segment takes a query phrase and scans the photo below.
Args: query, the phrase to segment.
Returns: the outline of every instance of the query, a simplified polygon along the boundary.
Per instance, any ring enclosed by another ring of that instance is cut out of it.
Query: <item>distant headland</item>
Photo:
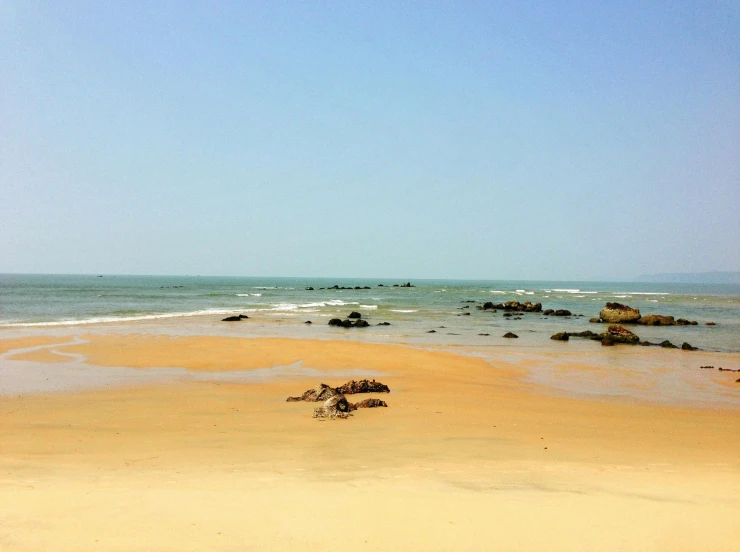
[[[665,273],[641,275],[637,278],[637,281],[644,282],[660,282],[683,283],[702,283],[725,284],[740,284],[740,272],[731,272],[711,271],[713,272],[689,273]]]

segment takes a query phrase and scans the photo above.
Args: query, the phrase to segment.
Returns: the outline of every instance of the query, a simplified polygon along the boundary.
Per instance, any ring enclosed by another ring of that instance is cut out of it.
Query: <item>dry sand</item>
[[[89,363],[100,367],[178,368],[206,374],[227,370],[252,371],[301,362],[310,378],[298,372],[258,381],[179,381],[71,393],[27,394],[0,398],[0,550],[82,551],[87,550],[324,550],[336,546],[362,550],[740,550],[740,410],[629,404],[555,396],[524,380],[515,363],[494,365],[482,359],[445,352],[355,342],[102,334],[87,336],[89,343],[53,347],[54,352],[83,355]],[[320,381],[338,386],[348,378],[336,375],[349,370],[370,370],[391,387],[387,408],[360,410],[351,419],[320,422],[310,417],[314,404],[284,402]],[[61,367],[50,348],[9,357]],[[0,352],[66,341],[59,338],[49,341],[0,340]],[[603,370],[585,356],[571,370]]]

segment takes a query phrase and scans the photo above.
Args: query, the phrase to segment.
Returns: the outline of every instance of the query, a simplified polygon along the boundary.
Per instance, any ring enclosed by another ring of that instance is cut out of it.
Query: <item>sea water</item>
[[[606,302],[619,302],[640,309],[642,314],[661,314],[698,321],[696,326],[670,327],[631,327],[641,338],[653,341],[669,340],[679,345],[683,342],[711,351],[740,352],[740,284],[706,284],[603,282],[414,280],[411,287],[400,287],[406,281],[375,279],[162,276],[64,275],[0,275],[0,329],[16,328],[82,326],[91,324],[201,317],[217,320],[231,314],[246,314],[253,320],[322,324],[333,318],[346,318],[351,311],[357,311],[372,324],[370,328],[351,330],[357,332],[378,332],[407,339],[417,336],[448,343],[466,343],[489,336],[500,338],[507,330],[527,337],[518,343],[546,342],[552,334],[561,331],[604,330],[602,325],[589,324],[588,319],[597,315]],[[487,301],[501,303],[510,300],[541,302],[544,309],[566,309],[579,316],[557,317],[532,312],[505,318],[502,311],[495,313],[475,309]],[[389,322],[391,326],[376,326],[381,322]],[[332,289],[334,285],[351,289]]]

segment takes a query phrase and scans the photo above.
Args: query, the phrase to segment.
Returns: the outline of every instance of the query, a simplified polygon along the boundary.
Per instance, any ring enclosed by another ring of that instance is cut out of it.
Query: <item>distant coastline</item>
[[[637,278],[637,282],[655,282],[678,283],[696,283],[719,284],[740,284],[740,272],[731,272],[711,271],[713,272],[689,273],[664,273],[641,275]]]

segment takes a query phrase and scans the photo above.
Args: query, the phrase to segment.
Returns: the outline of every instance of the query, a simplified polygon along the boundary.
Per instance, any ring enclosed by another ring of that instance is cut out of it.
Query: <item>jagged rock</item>
[[[594,318],[590,318],[589,321],[591,323],[598,323],[600,322],[600,318],[596,317],[592,317]]]
[[[245,316],[243,317],[240,315],[236,316],[229,316],[221,320],[224,321],[228,322],[241,321],[242,319],[243,318],[249,318]]]
[[[349,403],[343,394],[337,394],[327,399],[323,405],[315,408],[313,414],[313,418],[344,419],[349,417],[351,408]]]
[[[614,303],[608,302],[604,308],[600,312],[600,318],[604,321],[610,323],[626,323],[635,322],[641,318],[639,309],[629,307],[629,306],[618,303]]]
[[[388,406],[386,402],[379,399],[370,398],[364,400],[357,403],[350,403],[350,410],[352,411],[356,410],[360,408],[367,408],[386,407]]]
[[[650,314],[642,316],[637,322],[637,323],[644,325],[657,326],[670,326],[676,324],[674,317],[654,314]]]
[[[380,392],[389,393],[390,391],[388,386],[374,380],[363,379],[358,381],[352,380],[337,388],[338,392],[345,394],[369,393]]]
[[[567,332],[560,332],[551,336],[552,341],[553,340],[564,341],[569,341],[569,333]]]
[[[298,402],[302,401],[309,402],[317,402],[324,401],[340,393],[336,389],[322,383],[315,387],[304,392],[301,396],[295,397],[288,397],[286,402]]]
[[[359,312],[353,311],[348,315],[348,318],[352,319],[357,318],[357,319],[361,318],[362,315]]]
[[[508,332],[502,336],[505,338],[518,338],[519,336],[511,332]]]
[[[682,350],[686,350],[691,351],[698,350],[698,347],[694,347],[689,344],[690,343],[684,342],[683,341],[681,348]]]

